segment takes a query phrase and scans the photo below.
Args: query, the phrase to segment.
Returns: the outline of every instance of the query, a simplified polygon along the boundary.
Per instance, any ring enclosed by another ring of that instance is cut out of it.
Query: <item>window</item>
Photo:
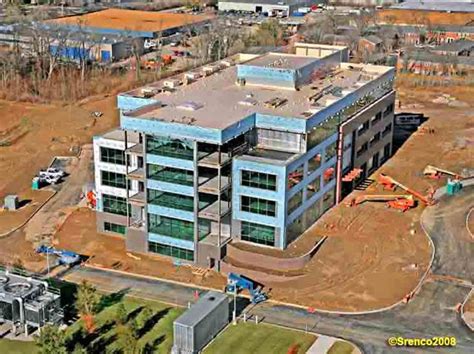
[[[185,196],[173,193],[157,191],[157,190],[148,189],[148,202],[152,204],[159,205],[164,207],[183,210],[188,211],[194,211],[194,198],[189,196]]]
[[[335,196],[334,189],[331,190],[324,194],[323,201],[323,212],[324,212],[331,208],[335,203]]]
[[[313,147],[319,144],[329,137],[337,132],[337,128],[339,124],[340,120],[338,115],[334,115],[319,125],[313,128],[313,130],[308,134],[308,138],[307,148],[308,150]]]
[[[176,158],[189,160],[193,160],[193,150],[192,143],[183,140],[163,138],[157,137],[148,136],[146,143],[146,149],[147,153],[171,157]]]
[[[241,226],[241,240],[269,246],[274,246],[275,240],[275,228],[270,226],[263,225],[242,221]]]
[[[104,222],[104,231],[109,232],[117,233],[120,234],[125,235],[126,231],[126,227],[123,225],[121,225],[113,223],[108,222]]]
[[[324,162],[328,162],[331,158],[335,156],[337,151],[337,142],[335,142],[326,147],[325,156]]]
[[[364,134],[369,128],[370,123],[368,122],[370,121],[367,121],[365,122],[358,127],[358,136],[360,136]]]
[[[357,153],[357,157],[359,157],[365,152],[368,150],[368,144],[367,142],[362,145],[361,146],[358,150]]]
[[[264,215],[274,217],[276,214],[276,203],[273,201],[245,196],[241,196],[241,210],[247,212]]]
[[[241,175],[241,182],[242,186],[245,186],[276,191],[276,176],[274,175],[263,173],[252,171],[242,170]]]
[[[307,185],[307,199],[311,198],[314,194],[318,193],[320,189],[321,180],[320,176],[317,176],[314,180]]]
[[[381,122],[382,116],[382,112],[378,112],[371,120],[371,125],[373,126],[379,122],[380,120]]]
[[[186,170],[156,165],[148,164],[148,178],[155,180],[162,181],[170,183],[191,186],[193,185],[193,171]]]
[[[101,162],[116,164],[121,165],[125,165],[125,152],[117,149],[108,148],[104,147],[100,147],[100,157]]]
[[[386,108],[383,114],[384,117],[386,117],[391,113],[394,111],[394,105],[393,103],[386,107]]]
[[[332,181],[335,177],[335,164],[331,165],[333,166],[327,168],[323,173],[323,177],[324,185],[326,185]]]
[[[317,154],[308,160],[308,166],[307,173],[308,175],[315,171],[316,170],[321,166],[321,159],[322,161],[321,155],[322,154],[318,153]]]
[[[194,261],[194,251],[181,248],[173,246],[162,244],[156,242],[148,241],[148,248],[149,252],[155,253],[176,258],[190,261]]]
[[[303,192],[302,190],[298,192],[295,195],[289,199],[288,204],[288,215],[289,215],[294,211],[301,205],[303,197]]]
[[[391,132],[392,128],[392,123],[391,123],[385,127],[382,133],[382,137],[384,137]]]
[[[293,187],[301,182],[303,178],[304,167],[305,166],[301,165],[300,166],[288,174],[288,188],[292,188]]]
[[[194,241],[194,223],[192,222],[177,219],[153,214],[148,214],[148,227],[150,232],[183,240]],[[210,220],[199,220],[199,233],[200,239],[206,236],[210,233]]]
[[[301,216],[294,220],[287,228],[287,240],[286,238],[287,244],[289,244],[301,235],[305,230],[305,226],[303,222],[303,215],[301,215]]]
[[[126,176],[123,174],[113,172],[105,171],[101,171],[101,179],[102,185],[107,186],[125,189],[126,187],[127,179],[126,181]]]
[[[103,199],[103,211],[106,212],[121,215],[127,215],[127,203],[125,198],[110,195],[104,194],[102,195]]]
[[[370,147],[371,146],[375,145],[380,139],[381,135],[381,133],[379,132],[375,134],[372,138],[369,143]]]

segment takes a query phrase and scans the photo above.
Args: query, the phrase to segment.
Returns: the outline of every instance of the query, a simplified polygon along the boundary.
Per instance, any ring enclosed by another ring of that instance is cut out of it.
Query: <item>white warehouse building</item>
[[[218,0],[218,11],[242,11],[260,13],[269,13],[277,11],[285,13],[286,15],[290,15],[294,12],[298,11],[298,8],[303,7],[307,7],[312,5],[316,5],[324,2],[321,0]]]

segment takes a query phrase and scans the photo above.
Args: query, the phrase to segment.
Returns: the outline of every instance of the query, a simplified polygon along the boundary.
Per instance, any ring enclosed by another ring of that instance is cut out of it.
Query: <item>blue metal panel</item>
[[[148,212],[153,214],[165,216],[173,218],[194,222],[194,216],[193,212],[190,212],[182,210],[169,208],[156,205],[152,204],[148,203],[150,204],[147,204]]]
[[[159,103],[159,101],[154,99],[138,97],[134,97],[126,95],[118,95],[117,98],[117,108],[123,111],[133,110],[147,105],[152,104]]]
[[[239,121],[224,129],[221,134],[221,142],[224,143],[254,128],[255,124],[255,113],[250,116],[246,117]]]
[[[270,69],[269,67],[255,66],[243,64],[244,65],[237,65],[237,75],[239,79],[244,79],[248,82],[262,85],[277,86],[281,86],[291,88],[295,88],[295,70],[291,69],[284,69],[272,67]]]
[[[153,38],[155,33],[156,32],[140,31],[135,31],[124,29],[123,30],[119,29],[106,28],[85,26],[81,26],[69,24],[67,25],[60,25],[62,27],[71,31],[72,32],[77,31],[81,31],[91,33],[100,34],[113,35],[136,38],[140,37],[147,38]],[[59,24],[55,24],[56,28]],[[52,26],[44,26],[47,28]]]
[[[277,126],[279,130],[297,133],[306,133],[306,120],[301,118],[295,118],[287,117],[275,116],[264,114],[256,113],[256,119],[255,124],[257,128],[275,129]]]
[[[178,184],[168,183],[162,181],[158,181],[150,179],[147,179],[147,188],[149,188],[160,191],[174,193],[182,195],[190,196],[194,196],[194,191],[193,187]]]
[[[146,156],[146,162],[152,164],[165,166],[188,170],[193,171],[194,169],[194,165],[193,161],[175,158],[158,155],[148,154]]]
[[[271,217],[263,215],[240,211],[239,214],[238,220],[247,221],[259,224],[277,227],[280,227],[280,223],[278,219],[275,217]],[[240,205],[240,200],[239,203]]]
[[[158,121],[159,117],[156,119],[146,119],[127,117],[122,111],[121,118],[121,128],[129,130],[139,131],[148,134],[157,135],[180,139],[185,139],[220,144],[221,142],[221,131],[217,129],[204,128],[197,126],[187,125],[171,122]]]
[[[107,62],[111,60],[111,52],[107,50],[101,50],[101,61],[103,62]]]
[[[153,233],[149,233],[148,236],[148,240],[153,242],[157,242],[161,244],[164,244],[173,246],[185,249],[194,251],[194,243],[191,241],[179,239],[167,236],[157,234]]]

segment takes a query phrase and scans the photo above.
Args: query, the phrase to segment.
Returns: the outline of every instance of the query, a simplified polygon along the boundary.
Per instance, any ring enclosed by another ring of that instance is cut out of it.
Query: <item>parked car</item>
[[[44,176],[40,176],[40,183],[46,183],[51,185],[55,185],[57,183],[61,180],[61,176],[57,176],[43,175]]]
[[[40,170],[39,175],[39,177],[47,177],[45,176],[56,178],[56,177],[61,178],[65,176],[65,172],[59,169],[55,168],[48,168],[45,170]]]

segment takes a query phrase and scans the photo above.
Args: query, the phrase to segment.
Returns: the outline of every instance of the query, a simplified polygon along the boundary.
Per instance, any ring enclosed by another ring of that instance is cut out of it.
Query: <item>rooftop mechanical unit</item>
[[[0,323],[5,322],[11,324],[15,327],[24,326],[26,332],[29,327],[40,328],[48,324],[60,324],[63,319],[63,312],[60,305],[60,298],[59,291],[50,288],[46,282],[33,278],[11,273],[7,271],[0,270]]]

